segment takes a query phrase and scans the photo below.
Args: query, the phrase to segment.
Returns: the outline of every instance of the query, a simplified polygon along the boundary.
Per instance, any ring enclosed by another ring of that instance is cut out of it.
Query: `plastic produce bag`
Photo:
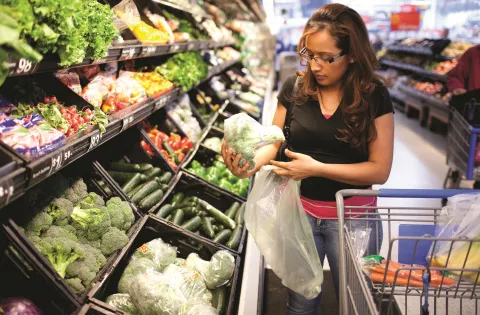
[[[179,312],[179,315],[216,315],[219,313],[218,312],[215,308],[208,304],[202,303],[193,303],[195,304],[188,303],[181,308]]]
[[[308,299],[314,299],[321,291],[321,285],[323,281],[323,271],[314,241],[311,227],[300,200],[300,182],[284,177],[278,176],[268,168],[263,167],[256,175],[254,187],[246,203],[245,221],[246,227],[255,240],[257,245],[265,259],[277,276],[282,279],[282,284]]]
[[[455,242],[449,241],[441,241],[433,242],[429,254],[432,266],[454,268],[458,270],[448,271],[451,275],[462,276],[462,280],[477,281],[480,283],[480,277],[477,276],[480,269],[480,225],[477,224],[480,222],[480,194],[462,194],[449,198],[447,206],[442,209],[437,224],[435,235],[436,238],[448,238],[459,239]],[[476,269],[477,271],[465,271],[462,273],[461,269]]]
[[[190,254],[185,262],[186,266],[195,270],[201,275],[209,289],[214,289],[227,283],[230,279],[232,277],[235,266],[235,261],[233,256],[229,252],[222,250],[215,253],[212,257],[210,261],[203,260],[195,253]]]
[[[164,242],[162,239],[158,238],[144,244],[138,248],[132,258],[132,259],[141,258],[146,258],[152,260],[158,267],[160,271],[171,264],[175,263],[177,253],[176,248]]]
[[[120,294],[114,294],[107,297],[106,302],[106,303],[132,315],[140,315],[140,314],[132,302],[129,294],[124,294],[118,293]]]
[[[237,114],[225,120],[224,137],[228,148],[232,148],[236,154],[242,153],[242,157],[239,164],[242,166],[248,161],[250,161],[249,170],[253,169],[255,166],[254,159],[257,149],[262,146],[280,141],[284,141],[285,139],[283,132],[279,127],[274,125],[267,127],[263,126],[246,114],[240,113],[242,114]]]
[[[170,265],[164,270],[163,275],[168,278],[170,286],[173,287],[177,286],[187,300],[199,302],[210,303],[212,299],[212,294],[207,288],[205,283],[196,270],[193,270],[184,266],[180,266],[174,264]]]
[[[190,100],[188,95],[185,95],[178,104],[168,106],[168,112],[174,121],[185,133],[188,138],[194,143],[198,142],[202,133],[202,130],[199,123],[193,115],[190,105]]]
[[[152,260],[147,258],[132,258],[123,273],[118,284],[118,291],[121,293],[128,293],[130,284],[133,277],[141,273],[145,273],[151,270],[156,271],[160,271],[160,267]]]

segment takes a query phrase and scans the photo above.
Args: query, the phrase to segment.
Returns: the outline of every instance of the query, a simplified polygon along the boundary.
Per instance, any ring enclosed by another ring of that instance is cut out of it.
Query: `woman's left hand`
[[[285,176],[295,180],[302,180],[308,177],[314,176],[315,172],[315,168],[318,167],[320,162],[317,161],[308,155],[293,152],[287,149],[285,153],[288,158],[293,160],[289,162],[270,161],[271,164],[280,168],[273,170],[277,175],[281,176]]]

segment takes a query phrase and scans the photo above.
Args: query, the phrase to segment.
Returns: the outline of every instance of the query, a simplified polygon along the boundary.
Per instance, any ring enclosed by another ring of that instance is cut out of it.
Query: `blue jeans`
[[[338,243],[339,239],[338,230],[338,224],[337,220],[328,220],[318,219],[307,214],[310,223],[312,227],[313,235],[322,266],[326,255],[327,256],[334,284],[337,300],[338,302],[339,290],[339,248]],[[288,288],[287,315],[317,315],[320,311],[321,294],[312,300],[307,299],[301,295],[294,292]],[[365,255],[372,255],[377,254],[377,226],[378,228],[378,243],[380,248],[383,238],[383,230],[381,222],[369,220],[368,225],[371,229],[368,247]],[[364,229],[367,225],[366,220],[345,220],[345,224],[347,224],[352,232],[359,229]]]

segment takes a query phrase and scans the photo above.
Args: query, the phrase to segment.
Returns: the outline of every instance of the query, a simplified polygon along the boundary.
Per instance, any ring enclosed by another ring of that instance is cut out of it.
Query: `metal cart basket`
[[[478,286],[480,271],[480,256],[477,269],[465,268],[472,245],[479,246],[480,237],[475,239],[459,238],[434,238],[435,225],[440,217],[441,199],[464,193],[480,192],[469,190],[439,190],[384,189],[380,190],[345,190],[338,192],[336,196],[338,216],[340,253],[339,258],[340,287],[339,291],[340,307],[340,315],[363,314],[374,315],[383,314],[401,314],[398,306],[405,307],[405,314],[478,314],[478,300],[480,296],[480,285]],[[389,270],[389,265],[394,263],[395,251],[408,241],[412,250],[402,254],[403,265],[393,274],[385,271],[383,280],[375,283],[365,274],[355,246],[353,226],[364,226],[357,221],[364,220],[371,232],[377,234],[376,254],[384,253],[386,266],[385,270]],[[448,242],[449,251],[445,266],[453,267],[449,260],[456,254],[452,250],[454,243],[462,242],[469,246],[462,268],[450,268],[431,266],[431,258],[427,256],[425,250],[431,247],[435,250],[438,242]],[[344,199],[352,196],[371,196],[380,197],[379,204],[394,203],[403,206],[344,207]],[[453,286],[443,286],[445,278],[441,279],[440,285],[430,285],[428,278],[430,272],[440,272],[441,277],[446,277],[447,272],[454,273],[460,277]],[[428,229],[421,230],[417,236],[397,236],[400,224],[430,228],[430,233],[425,233]],[[424,286],[414,285],[413,271],[420,272]],[[389,246],[381,251],[381,241],[378,240],[379,230],[383,225],[384,247]],[[449,312],[448,303],[459,304],[459,312]],[[423,245],[423,259],[427,263],[419,267],[418,258]],[[464,281],[466,273],[476,275],[476,281]],[[408,281],[405,285],[405,277],[402,282],[399,274],[408,274]],[[430,199],[438,199],[438,206],[432,207],[424,204],[437,204],[436,200],[431,203]],[[415,313],[406,311],[417,306]],[[359,211],[364,211],[362,216],[357,215]],[[397,304],[396,300],[402,300],[401,304]]]

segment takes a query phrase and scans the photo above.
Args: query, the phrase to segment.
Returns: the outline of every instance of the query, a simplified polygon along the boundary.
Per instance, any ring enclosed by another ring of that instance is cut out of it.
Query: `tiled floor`
[[[441,189],[447,172],[446,159],[446,136],[435,134],[421,127],[417,121],[408,119],[404,114],[398,112],[395,116],[395,146],[393,166],[389,180],[384,186],[374,188],[396,188],[433,189]],[[278,280],[270,273],[267,278],[265,291],[268,299],[268,292],[277,294],[276,303],[265,302],[264,314],[284,314],[284,301],[285,293]],[[440,208],[441,200],[425,199],[385,199],[379,199],[379,207],[393,207]],[[430,301],[430,314],[474,314],[474,303],[470,301],[464,302],[461,310],[459,303],[450,299],[447,306],[444,300],[436,304],[436,313],[434,313],[434,301]],[[398,303],[403,314],[415,315],[420,314],[419,299],[408,298],[409,303],[405,306],[405,299],[398,299]],[[324,298],[329,300],[324,302],[328,305],[332,304],[330,300],[334,299],[333,289],[329,281],[324,289]],[[381,253],[386,257],[388,250],[388,226],[384,224],[385,235]],[[390,227],[391,237],[397,237],[399,222],[392,222]],[[422,213],[426,215],[414,220],[424,219],[428,221],[432,212],[427,210],[416,210],[415,213]],[[398,250],[395,246],[392,250],[392,258],[397,259]],[[330,308],[327,312],[321,314],[337,314]],[[410,219],[413,217],[405,215],[401,218]],[[324,269],[329,269],[327,264]]]

